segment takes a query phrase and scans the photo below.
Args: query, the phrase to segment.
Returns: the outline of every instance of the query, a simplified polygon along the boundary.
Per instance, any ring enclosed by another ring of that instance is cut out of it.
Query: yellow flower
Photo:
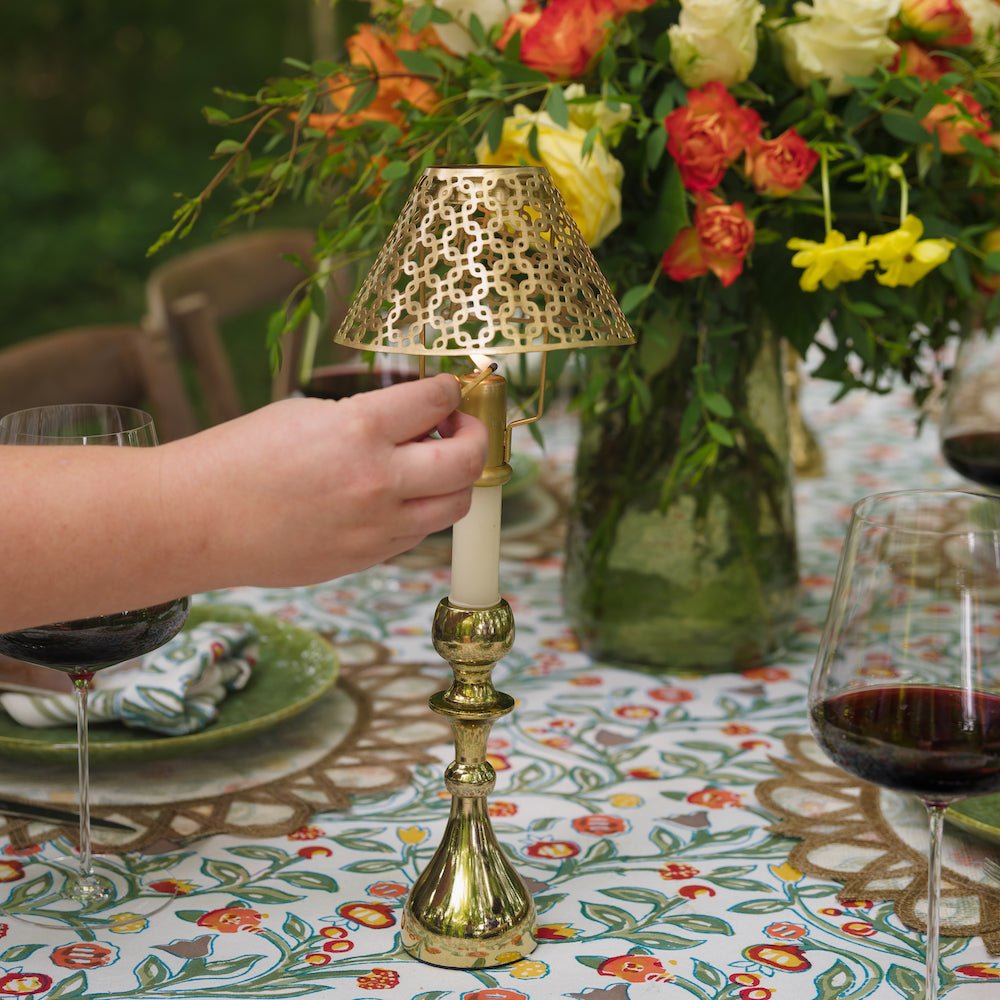
[[[114,916],[108,928],[113,933],[119,933],[123,934],[138,933],[144,930],[148,927],[149,922],[147,918],[139,914],[123,912]]]
[[[409,826],[397,830],[397,836],[403,843],[414,845],[422,843],[429,835],[429,831],[427,828],[418,826]]]
[[[929,272],[947,260],[954,246],[951,241],[943,238],[922,240],[923,224],[916,216],[908,214],[898,229],[872,238],[869,243],[869,250],[873,259],[884,269],[876,275],[877,282],[889,287],[912,286]]]
[[[802,872],[797,869],[787,861],[777,866],[773,865],[769,866],[771,873],[783,881],[790,882],[796,882],[802,878]]]
[[[832,229],[827,232],[824,243],[798,238],[789,239],[786,244],[787,248],[798,251],[791,259],[792,266],[805,268],[799,283],[803,291],[816,291],[821,281],[826,289],[833,289],[843,282],[859,279],[868,268],[871,258],[867,247],[865,234],[859,234],[858,238],[848,241],[842,232]]]
[[[566,128],[559,127],[545,111],[533,112],[524,105],[516,105],[513,114],[504,120],[500,144],[496,150],[491,150],[487,139],[483,139],[476,151],[478,163],[491,165],[526,164],[546,167],[588,245],[596,246],[621,223],[621,189],[625,169],[603,143],[595,143],[586,158],[581,154],[587,131],[570,121]],[[528,142],[533,126],[537,129],[538,160],[531,153]]]
[[[642,805],[643,799],[636,795],[628,793],[616,793],[609,798],[609,804],[616,808],[634,808]]]
[[[509,972],[512,977],[520,979],[531,979],[540,978],[548,974],[549,968],[546,963],[536,960],[523,959],[509,968]]]

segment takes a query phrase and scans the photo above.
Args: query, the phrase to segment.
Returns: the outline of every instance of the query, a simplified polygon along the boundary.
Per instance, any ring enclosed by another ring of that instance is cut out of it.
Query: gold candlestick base
[[[408,896],[401,930],[402,944],[413,956],[428,963],[453,968],[484,968],[516,961],[535,949],[536,914],[529,892],[499,846],[489,816],[486,798],[495,785],[495,771],[486,758],[487,741],[493,722],[513,709],[513,698],[494,689],[490,675],[496,662],[512,648],[514,634],[514,618],[506,600],[486,609],[461,609],[445,599],[438,605],[433,624],[434,649],[451,664],[455,679],[449,691],[436,693],[429,702],[433,710],[452,719],[457,756],[445,771],[445,784],[452,797],[449,820],[440,845]]]

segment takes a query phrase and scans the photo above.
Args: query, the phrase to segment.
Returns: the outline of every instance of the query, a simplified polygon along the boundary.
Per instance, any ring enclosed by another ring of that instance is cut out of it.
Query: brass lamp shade
[[[455,168],[429,167],[417,182],[334,339],[362,350],[423,355],[511,354],[590,346],[623,346],[636,340],[605,278],[545,168],[522,166],[470,166]]]

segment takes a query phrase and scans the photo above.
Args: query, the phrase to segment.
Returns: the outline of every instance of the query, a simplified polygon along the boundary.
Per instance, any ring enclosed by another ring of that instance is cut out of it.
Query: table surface
[[[540,945],[530,957],[504,968],[457,971],[430,967],[412,960],[398,945],[402,897],[436,846],[449,811],[441,777],[452,748],[441,742],[401,789],[355,795],[344,810],[323,812],[288,836],[217,835],[133,861],[147,879],[172,880],[182,894],[166,909],[147,917],[120,913],[95,930],[41,927],[0,914],[0,994],[55,998],[335,996],[473,1000],[560,997],[630,1000],[685,992],[698,999],[898,998],[923,970],[923,941],[899,921],[890,903],[836,902],[840,884],[803,875],[787,862],[793,842],[768,831],[775,818],[755,797],[755,786],[773,775],[787,735],[806,732],[806,686],[851,502],[868,492],[959,483],[941,461],[933,427],[916,437],[906,394],[854,395],[832,405],[829,386],[814,382],[805,388],[804,409],[826,452],[826,474],[796,487],[804,599],[793,645],[764,667],[738,674],[668,677],[596,664],[578,650],[561,612],[559,556],[501,563],[502,587],[518,622],[515,648],[495,669],[495,683],[518,698],[516,710],[495,725],[489,749],[499,777],[489,803],[496,831],[531,889],[539,911]],[[242,590],[204,595],[200,600],[243,604],[309,628],[376,640],[401,662],[436,663],[428,635],[433,608],[447,590],[448,568],[381,567],[327,585],[283,591]],[[944,995],[957,1000],[994,995],[1000,965],[978,938],[953,938],[943,942]],[[7,847],[0,869],[9,900],[59,846],[58,841],[37,854]],[[439,662],[441,686],[450,674]]]

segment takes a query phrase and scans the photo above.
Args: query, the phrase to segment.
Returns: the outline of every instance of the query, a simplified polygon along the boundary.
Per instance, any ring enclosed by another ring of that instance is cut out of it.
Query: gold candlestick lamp
[[[546,170],[536,166],[428,168],[418,181],[334,338],[340,343],[369,351],[418,355],[422,377],[427,356],[474,356],[474,370],[459,376],[463,387],[462,410],[480,418],[489,430],[489,454],[469,512],[453,529],[451,590],[433,615],[433,647],[452,667],[453,684],[430,699],[432,709],[452,720],[456,756],[445,772],[445,785],[451,796],[450,814],[441,843],[409,893],[402,923],[402,944],[417,959],[452,968],[483,968],[516,961],[534,950],[536,919],[532,898],[497,842],[486,804],[497,777],[485,754],[493,721],[513,710],[514,698],[493,688],[493,665],[513,647],[514,621],[510,606],[499,594],[500,492],[509,475],[511,428],[538,420],[544,408],[545,360],[550,350],[587,346],[620,346],[635,339],[604,277]],[[508,422],[505,378],[489,370],[491,356],[542,351],[537,413]]]

